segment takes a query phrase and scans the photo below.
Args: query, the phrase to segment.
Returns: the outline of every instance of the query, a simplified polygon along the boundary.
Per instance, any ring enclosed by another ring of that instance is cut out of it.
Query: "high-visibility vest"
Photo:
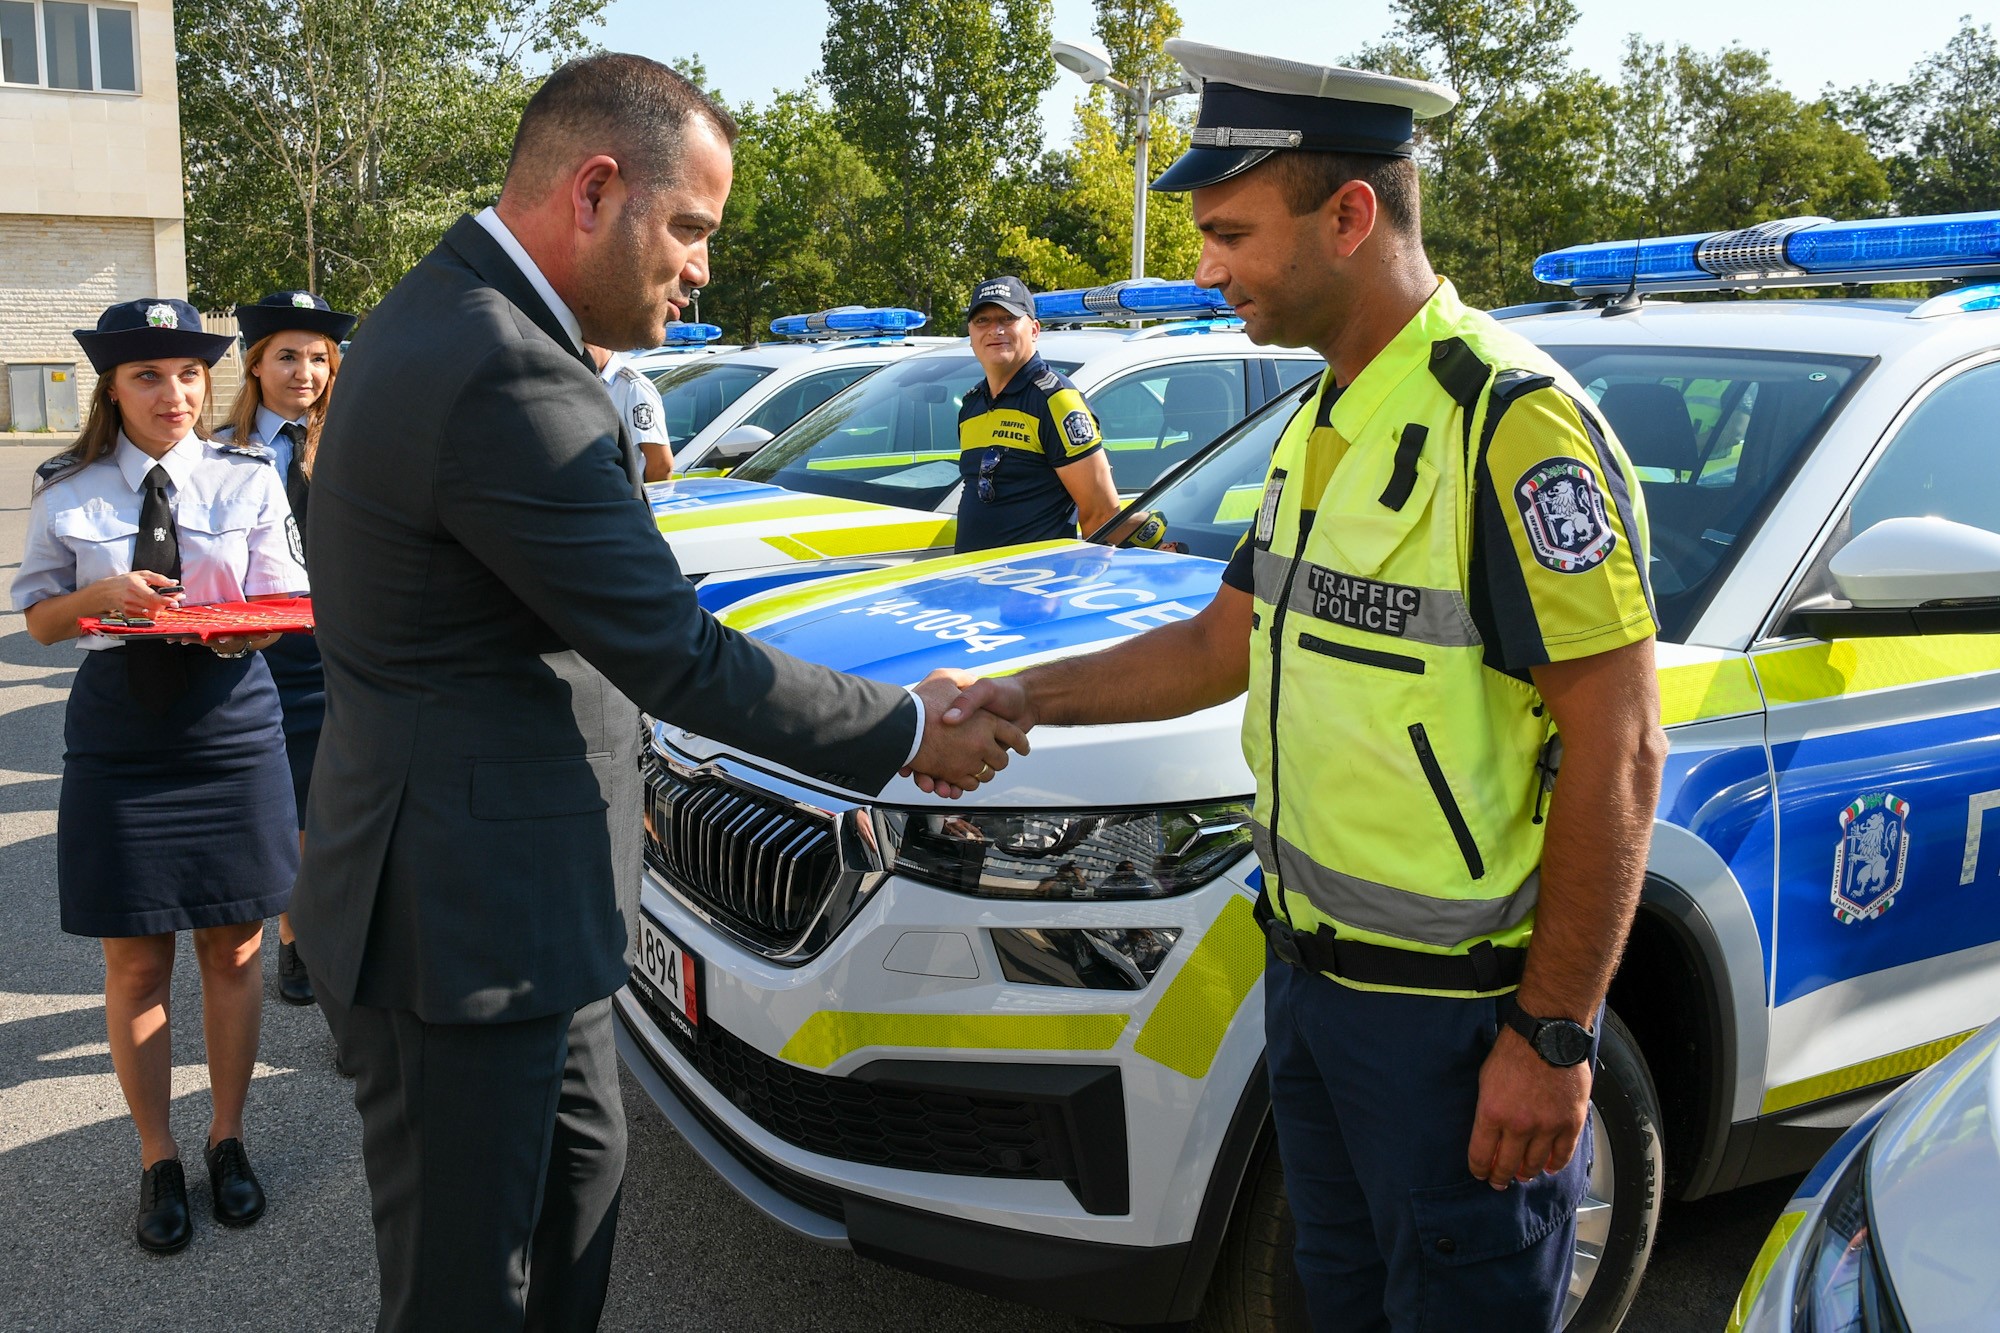
[[[1329,425],[1331,372],[1281,436],[1251,536],[1255,610],[1242,744],[1258,784],[1253,831],[1273,911],[1301,932],[1330,927],[1338,938],[1422,953],[1463,954],[1484,940],[1499,948],[1524,947],[1532,931],[1543,842],[1541,814],[1553,772],[1554,728],[1533,684],[1487,667],[1469,603],[1474,464],[1513,393],[1554,383],[1584,405],[1590,401],[1552,358],[1484,314],[1467,308],[1445,286],[1346,391],[1378,402],[1350,441]]]

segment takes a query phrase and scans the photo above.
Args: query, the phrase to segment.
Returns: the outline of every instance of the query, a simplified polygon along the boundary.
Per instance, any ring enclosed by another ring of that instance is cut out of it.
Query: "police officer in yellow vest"
[[[1037,345],[1040,328],[1027,286],[1016,276],[997,276],[976,286],[966,312],[969,342],[985,376],[963,399],[959,413],[961,491],[955,549],[960,552],[1077,536],[1091,534],[1117,514],[1119,502],[1097,422],[1071,381],[1040,358]]]
[[[1190,191],[1205,247],[1195,280],[1223,290],[1257,343],[1314,347],[1330,369],[1279,441],[1259,512],[1214,601],[1197,616],[1104,651],[969,685],[946,719],[981,705],[1025,723],[1107,723],[1179,716],[1249,691],[1242,742],[1257,780],[1254,832],[1268,945],[1264,1000],[1273,1106],[1297,1237],[1295,1257],[1316,1329],[1548,1333],[1560,1319],[1589,1159],[1588,1102],[1602,1005],[1638,899],[1662,764],[1643,497],[1629,462],[1585,392],[1546,354],[1462,301],[1430,268],[1420,238],[1413,121],[1449,110],[1457,95],[1430,84],[1175,41],[1167,44],[1203,90],[1193,147],[1152,188]]]

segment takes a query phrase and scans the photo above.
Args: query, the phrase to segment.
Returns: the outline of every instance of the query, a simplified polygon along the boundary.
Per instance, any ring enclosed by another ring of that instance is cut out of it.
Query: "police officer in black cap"
[[[313,462],[341,360],[340,346],[357,324],[358,316],[334,310],[322,296],[304,290],[281,290],[234,309],[244,344],[244,381],[226,427],[216,437],[256,451],[271,462],[281,477],[301,535],[301,561]],[[307,796],[325,708],[325,685],[317,642],[311,635],[295,634],[283,637],[264,653],[279,691],[301,846]],[[315,997],[287,913],[279,916],[278,994],[287,1004],[310,1005]]]
[[[966,311],[970,342],[986,377],[963,398],[959,414],[961,493],[955,549],[963,553],[1028,542],[1078,537],[1079,521],[1084,534],[1092,533],[1115,516],[1120,505],[1096,420],[1070,381],[1045,363],[1035,348],[1040,330],[1028,288],[1017,276],[999,276],[978,284]]]

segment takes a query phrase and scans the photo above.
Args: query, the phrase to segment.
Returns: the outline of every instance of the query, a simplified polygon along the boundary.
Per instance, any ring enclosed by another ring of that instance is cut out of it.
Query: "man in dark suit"
[[[641,863],[638,708],[849,789],[878,792],[903,766],[960,790],[975,786],[1025,743],[1011,724],[989,718],[963,738],[937,724],[952,688],[928,696],[811,667],[720,627],[700,609],[639,492],[632,451],[583,346],[650,347],[707,273],[707,246],[729,190],[734,122],[683,79],[649,59],[605,53],[557,69],[525,109],[498,209],[459,221],[373,312],[346,365],[317,461],[311,540],[328,709],[293,911],[302,951],[355,1084],[382,1274],[381,1329],[586,1329],[596,1326],[608,1278],[625,1144],[608,997],[624,980]]]

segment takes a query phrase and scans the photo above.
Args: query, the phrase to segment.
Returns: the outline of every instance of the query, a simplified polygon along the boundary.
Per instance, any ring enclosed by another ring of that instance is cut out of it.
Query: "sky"
[[[1898,0],[1867,5],[1844,0],[1674,0],[1654,8],[1615,0],[1575,0],[1581,17],[1571,35],[1572,63],[1615,79],[1627,36],[1636,30],[1649,42],[1685,43],[1708,52],[1735,42],[1767,52],[1777,81],[1797,94],[1815,95],[1825,87],[1900,81],[1918,59],[1943,47],[1975,0]],[[828,16],[823,0],[737,0],[732,4],[695,4],[685,0],[612,0],[599,40],[608,48],[634,51],[666,60],[699,53],[715,85],[733,102],[766,102],[774,89],[796,88],[817,68]],[[1389,34],[1392,18],[1388,0],[1176,0],[1186,37],[1215,44],[1334,63]],[[1050,145],[1068,142],[1081,82],[1065,73],[1041,105]],[[1089,41],[1094,10],[1090,0],[1054,0],[1054,36]]]

